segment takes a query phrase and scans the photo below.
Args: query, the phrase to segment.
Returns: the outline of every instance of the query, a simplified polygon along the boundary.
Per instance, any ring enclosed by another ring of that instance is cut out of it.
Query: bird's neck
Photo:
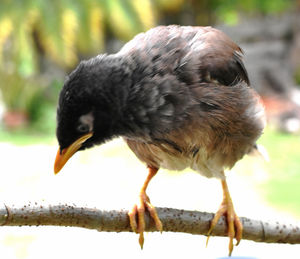
[[[111,55],[104,55],[98,56],[87,61],[89,66],[88,75],[85,76],[91,80],[85,89],[94,108],[101,118],[105,115],[106,127],[110,127],[109,134],[113,136],[123,136],[127,134],[127,128],[124,122],[127,118],[126,109],[128,101],[128,95],[132,84],[131,79],[132,78],[131,71],[127,62],[124,57],[118,56],[113,54]],[[99,122],[103,126],[103,120]]]
[[[150,133],[152,124],[148,116],[147,111],[149,103],[149,100],[155,104],[156,103],[155,98],[158,98],[157,94],[153,94],[152,91],[157,91],[154,87],[150,87],[146,92],[143,89],[141,78],[144,78],[144,69],[142,69],[143,64],[137,65],[134,60],[129,57],[123,57],[119,55],[106,55],[103,63],[105,67],[102,66],[101,73],[107,73],[105,76],[106,80],[101,85],[101,93],[98,94],[102,94],[104,89],[105,96],[105,100],[102,100],[109,106],[109,110],[111,123],[111,134],[115,136],[131,137],[144,137]],[[95,89],[94,95],[97,95],[97,90]],[[96,74],[100,77],[103,77],[103,75]]]
[[[111,65],[111,74],[109,77],[109,88],[108,92],[110,97],[110,101],[112,105],[114,110],[113,127],[116,132],[115,136],[130,137],[135,137],[138,135],[144,135],[144,133],[140,126],[142,122],[140,116],[141,108],[141,104],[135,101],[139,99],[139,92],[136,91],[137,85],[139,85],[140,79],[143,75],[137,71],[135,62],[129,57],[123,57],[112,55],[109,57],[113,58]]]
[[[146,65],[135,57],[127,56],[126,57],[122,57],[121,62],[117,62],[117,66],[114,70],[115,72],[112,76],[116,81],[111,86],[110,91],[113,95],[117,104],[119,117],[116,121],[116,128],[119,130],[117,135],[124,137],[138,139],[136,138],[146,139],[153,133],[152,129],[154,125],[152,119],[155,120],[153,112],[149,111],[157,108],[152,106],[152,104],[156,105],[156,99],[161,98],[157,95],[157,91],[156,87],[149,87],[151,82],[153,84],[151,77],[146,69]]]

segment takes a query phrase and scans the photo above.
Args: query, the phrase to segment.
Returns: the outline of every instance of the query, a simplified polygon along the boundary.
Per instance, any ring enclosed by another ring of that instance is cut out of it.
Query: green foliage
[[[127,40],[140,31],[146,30],[155,25],[154,10],[151,0],[130,1],[128,0],[84,0],[80,1],[62,0],[54,0],[50,1],[40,0],[35,1],[31,0],[15,1],[6,1],[1,3],[0,20],[0,53],[2,53],[6,42],[10,41],[12,47],[8,49],[15,58],[14,62],[18,62],[18,67],[23,75],[30,75],[38,71],[37,64],[38,55],[44,54],[59,64],[65,67],[73,67],[78,61],[78,53],[85,54],[93,54],[101,51],[104,47],[105,36],[107,33],[107,28],[116,36],[122,39]],[[0,58],[0,64],[6,64]],[[38,43],[40,49],[36,48]]]
[[[49,134],[42,133],[42,134],[34,129],[30,128],[23,129],[19,129],[15,131],[11,132],[4,129],[0,127],[0,142],[5,142],[20,146],[34,145],[37,144],[50,144],[54,143],[53,133],[53,131],[51,135]]]
[[[3,81],[1,82],[2,96],[6,103],[7,107],[14,111],[25,110],[30,110],[33,102],[37,99],[40,94],[42,90],[40,86],[36,85],[36,83],[29,79],[24,82],[21,76],[17,74],[8,74],[1,71],[0,76]]]
[[[6,108],[10,113],[11,111],[24,113],[24,115],[28,118],[30,123],[36,128],[40,123],[41,127],[40,128],[42,132],[47,132],[47,122],[50,118],[55,121],[55,116],[50,117],[44,116],[44,113],[47,113],[47,109],[51,106],[51,110],[56,110],[53,107],[53,103],[55,103],[58,95],[59,89],[63,82],[48,82],[42,77],[33,77],[35,76],[26,77],[26,81],[19,73],[6,73],[0,70],[0,76],[1,80],[0,84],[1,94],[1,98],[5,101]]]
[[[213,0],[209,2],[210,6],[210,10],[215,10],[214,14],[216,18],[219,22],[224,22],[228,24],[236,24],[238,21],[240,15],[265,15],[282,13],[296,4],[295,0],[246,0],[242,1],[236,0],[230,0],[226,1],[220,0]]]
[[[297,85],[300,85],[300,66],[299,66],[296,71],[295,74],[295,78]]]
[[[278,208],[291,211],[299,216],[300,214],[300,209],[299,205],[300,195],[299,187],[300,183],[300,165],[299,161],[300,157],[299,153],[300,145],[300,137],[282,133],[269,129],[263,136],[260,141],[261,144],[265,146],[268,151],[271,160],[267,165],[267,170],[269,174],[269,179],[261,185],[261,187],[263,194],[269,202]]]

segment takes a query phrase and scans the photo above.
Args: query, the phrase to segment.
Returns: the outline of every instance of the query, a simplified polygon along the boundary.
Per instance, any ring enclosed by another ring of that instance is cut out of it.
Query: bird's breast
[[[140,160],[149,166],[157,168],[162,168],[174,171],[181,171],[187,168],[190,168],[204,176],[208,177],[212,177],[223,178],[223,169],[218,162],[214,157],[209,158],[206,147],[191,147],[185,150],[178,150],[178,146],[176,149],[172,144],[164,143],[145,143],[128,139],[125,139],[127,143],[130,148]]]
[[[159,141],[149,142],[143,142],[125,138],[125,140],[130,148],[135,154],[138,158],[149,166],[158,168],[162,167],[171,170],[182,170],[188,167],[189,161],[188,157],[184,156],[181,149],[179,150],[177,144],[176,147],[172,144],[168,143]]]
[[[211,160],[212,154],[208,149],[210,136],[206,135],[210,132],[199,125],[199,120],[192,120],[180,129],[165,134],[163,138],[152,139],[151,141],[141,141],[141,139],[134,139],[124,138],[130,148],[141,161],[152,167],[163,168],[170,170],[180,171],[190,167],[190,168],[207,177],[218,177],[222,171],[222,165]],[[213,167],[209,165],[213,163]]]

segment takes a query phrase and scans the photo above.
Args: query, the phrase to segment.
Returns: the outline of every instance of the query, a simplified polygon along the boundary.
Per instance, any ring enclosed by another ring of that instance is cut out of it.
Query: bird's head
[[[78,66],[69,76],[65,82],[63,87],[60,93],[57,111],[57,126],[56,133],[59,145],[54,167],[54,172],[58,173],[73,154],[80,150],[83,150],[102,143],[116,135],[113,125],[118,116],[114,102],[112,101],[112,97],[108,90],[113,82],[111,82],[111,68],[109,64],[109,60],[105,60],[105,56],[97,59],[81,62]]]

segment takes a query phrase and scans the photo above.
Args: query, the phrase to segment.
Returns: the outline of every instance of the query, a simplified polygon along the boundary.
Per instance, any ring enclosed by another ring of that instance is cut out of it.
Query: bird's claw
[[[229,256],[231,256],[233,249],[233,240],[235,237],[236,241],[236,246],[241,242],[242,236],[243,226],[239,218],[236,214],[234,210],[231,200],[229,201],[223,201],[219,209],[215,215],[211,223],[210,228],[207,234],[206,247],[208,244],[208,242],[211,234],[213,230],[217,224],[221,216],[226,215],[228,229],[229,245]]]
[[[132,230],[136,233],[139,233],[139,243],[142,250],[143,248],[144,241],[145,221],[145,210],[147,209],[155,223],[157,230],[161,232],[163,231],[163,226],[159,218],[156,210],[154,206],[150,203],[150,199],[149,198],[145,192],[141,192],[139,198],[139,203],[134,205],[132,209],[128,214]]]

